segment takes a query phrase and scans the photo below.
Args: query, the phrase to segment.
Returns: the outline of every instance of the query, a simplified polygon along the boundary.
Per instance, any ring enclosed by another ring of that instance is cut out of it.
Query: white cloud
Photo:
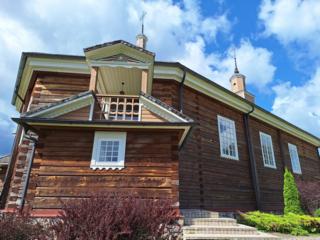
[[[273,104],[272,108],[272,112],[301,127],[311,132],[320,136],[320,110],[319,106],[320,90],[320,68],[318,68],[316,72],[312,78],[304,84],[300,86],[294,86],[289,82],[283,83],[272,88],[276,92],[276,97]]]
[[[0,97],[0,126],[1,148],[4,148],[0,154],[8,153],[11,147],[11,142],[13,138],[12,132],[15,132],[16,125],[10,118],[17,115],[14,109],[10,102],[13,90],[17,68],[20,57],[22,51],[45,51],[45,45],[36,32],[24,26],[24,24],[5,15],[0,12],[0,55],[3,59],[0,63],[0,74],[1,78]]]
[[[320,58],[319,50],[320,46],[320,1],[316,0],[278,0],[274,1],[268,0],[264,0],[260,7],[259,18],[264,25],[264,34],[267,36],[275,36],[286,48],[297,65],[298,69],[303,70],[304,75],[309,73],[311,69],[317,68],[314,75],[310,79],[302,85],[298,86],[288,82],[283,83],[273,87],[276,95],[272,108],[272,112],[301,127],[320,136],[320,110],[319,106],[320,80],[320,69],[318,65]]]
[[[265,34],[268,36],[273,35],[283,44],[287,46],[301,44],[304,46],[304,51],[312,56],[316,55],[319,56],[318,50],[320,46],[320,1],[316,0],[310,0],[306,1],[302,0],[278,0],[274,1],[268,0],[264,0],[260,7],[259,18],[263,22],[265,29]]]
[[[14,79],[12,79],[15,75],[14,70],[15,72],[19,59],[20,55],[22,51],[45,51],[45,45],[40,38],[37,33],[32,30],[27,28],[21,23],[5,15],[0,13],[0,30],[1,34],[0,39],[0,54],[6,61],[0,61],[0,72],[3,79],[2,83],[2,87],[0,90],[1,96],[8,93],[6,87],[12,87],[14,83]]]
[[[230,47],[225,53],[218,53],[205,54],[204,47],[205,49],[205,41],[199,36],[196,41],[186,43],[186,47],[187,51],[185,56],[180,61],[194,70],[213,80],[223,86],[229,89],[229,80],[234,70],[234,66],[233,53],[234,47]],[[276,67],[272,63],[272,53],[265,48],[255,47],[247,40],[242,40],[239,47],[235,47],[238,61],[238,66],[242,74],[247,75],[246,83],[254,86],[261,90],[273,80]]]
[[[205,40],[204,44],[215,41],[217,34],[221,33],[226,34],[230,29],[231,25],[226,14],[207,17],[202,16],[198,0],[185,0],[177,3],[171,0],[155,0],[151,1],[131,0],[108,1],[92,0],[34,0],[26,1],[3,2],[0,11],[0,56],[5,60],[0,62],[1,87],[0,92],[0,132],[2,137],[10,134],[11,128],[7,126],[12,121],[8,118],[13,115],[12,108],[8,109],[13,91],[13,87],[18,68],[21,51],[32,51],[71,54],[83,54],[83,48],[97,44],[118,39],[123,39],[134,43],[136,34],[140,31],[139,17],[142,11],[147,11],[145,22],[145,32],[149,39],[148,49],[155,52],[159,60],[175,61],[180,57],[187,55],[188,43],[194,42],[197,36]]]

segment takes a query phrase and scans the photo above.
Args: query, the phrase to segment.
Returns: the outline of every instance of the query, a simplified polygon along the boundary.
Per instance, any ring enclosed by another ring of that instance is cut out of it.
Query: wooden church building
[[[202,209],[225,212],[257,210],[282,212],[283,208],[282,188],[284,167],[290,169],[298,179],[320,179],[320,160],[317,149],[320,145],[320,139],[256,105],[253,95],[246,91],[245,78],[236,68],[230,79],[230,90],[224,88],[177,62],[160,62],[155,60],[155,54],[146,49],[146,35],[139,34],[136,45],[121,40],[105,43],[84,49],[84,55],[80,56],[39,53],[22,53],[12,102],[21,116],[13,119],[18,125],[14,146],[1,194],[1,208],[5,211],[29,207],[36,216],[56,216],[62,202],[88,197],[93,193],[103,191],[133,193],[146,198],[171,198],[179,209]]]

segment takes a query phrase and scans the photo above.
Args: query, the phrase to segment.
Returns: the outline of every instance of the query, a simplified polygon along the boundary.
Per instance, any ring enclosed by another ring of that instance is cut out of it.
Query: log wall
[[[180,198],[181,208],[201,208],[220,211],[254,210],[256,206],[255,197],[251,179],[250,164],[244,129],[243,114],[216,100],[185,86],[184,89],[183,112],[195,120],[197,124],[180,153],[179,161],[180,181]],[[261,210],[282,212],[283,208],[282,188],[283,182],[283,172],[285,165],[291,170],[291,163],[288,148],[288,142],[297,145],[302,169],[302,175],[295,174],[297,178],[308,179],[320,179],[320,160],[316,152],[317,147],[251,117],[250,122],[254,152],[261,190],[262,206]],[[235,120],[239,157],[239,161],[220,157],[220,151],[217,118],[217,114]],[[153,85],[153,96],[172,106],[178,106],[179,86],[174,80],[159,80],[155,79]],[[260,143],[259,130],[272,136],[277,168],[275,169],[264,167]]]
[[[36,78],[34,86],[31,93],[31,99],[30,110],[41,107],[46,105],[83,92],[88,91],[89,87],[89,82],[90,80],[88,76],[82,75],[78,75],[51,73],[39,73]]]
[[[90,193],[104,191],[123,192],[127,193],[132,192],[146,198],[156,197],[159,198],[170,198],[178,202],[178,138],[176,133],[172,132],[151,132],[143,131],[127,132],[127,137],[125,163],[125,168],[121,170],[94,170],[90,169],[90,165],[93,143],[94,131],[82,131],[56,130],[43,130],[40,137],[32,169],[32,174],[27,195],[27,202],[35,209],[53,209],[61,207],[62,200],[66,202],[78,198],[84,198],[90,196]]]
[[[57,119],[66,120],[88,120],[89,118],[90,110],[90,106],[86,106],[86,107],[81,108],[71,112],[65,114],[57,117]]]
[[[177,135],[171,132],[154,133],[145,131],[129,132],[127,137],[126,168],[120,171],[100,170],[90,170],[90,164],[94,131],[44,130],[40,136],[32,169],[31,178],[27,195],[27,203],[36,209],[60,208],[62,200],[67,201],[81,197],[87,197],[91,191],[109,190],[122,191],[133,191],[147,197],[170,197],[180,202],[181,208],[200,208],[218,211],[254,210],[256,205],[251,177],[250,165],[244,130],[243,113],[205,95],[185,86],[184,91],[183,112],[195,120],[196,125],[180,152],[178,152]],[[255,158],[261,190],[262,204],[262,210],[271,211],[282,211],[283,207],[282,193],[283,173],[284,166],[292,169],[288,150],[288,142],[297,145],[303,175],[296,175],[297,178],[320,180],[320,163],[315,146],[251,117],[250,124]],[[30,110],[88,90],[89,84],[89,78],[81,75],[77,76],[56,74],[40,74],[36,79],[32,94]],[[239,155],[239,160],[233,160],[221,157],[220,152],[217,119],[217,114],[235,120]],[[19,148],[7,203],[7,207],[15,207],[21,194],[23,179],[27,161],[27,157],[30,152],[30,145],[28,141],[22,141]],[[173,80],[160,80],[154,79],[152,95],[177,109],[179,105],[179,85]],[[264,167],[261,152],[259,130],[272,136],[277,168],[273,169]],[[88,108],[83,108],[63,116],[62,119],[85,119],[88,115]],[[158,121],[163,120],[143,109],[143,120],[152,121]]]

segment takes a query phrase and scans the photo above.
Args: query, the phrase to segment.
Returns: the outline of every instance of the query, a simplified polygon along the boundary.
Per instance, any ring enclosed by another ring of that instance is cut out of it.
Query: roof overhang
[[[123,90],[126,95],[138,95],[141,90],[142,69],[137,68],[133,68],[111,67],[101,67],[98,69],[97,84],[97,92],[105,94],[119,94]],[[151,87],[150,90],[151,92]]]
[[[186,73],[184,81],[184,85],[196,90],[206,95],[224,103],[244,113],[248,113],[252,111],[251,116],[284,131],[305,141],[310,143],[315,146],[320,146],[320,138],[313,135],[277,116],[271,113],[241,97],[199,74],[179,63],[161,62],[155,62],[154,69],[154,79],[162,79],[166,80],[171,79],[181,83],[183,80],[184,71]]]
[[[121,130],[121,131],[138,129],[136,130],[163,130],[172,131],[172,130],[181,132],[179,140],[179,147],[181,148],[192,127],[195,124],[188,122],[189,123],[181,122],[174,122],[176,123],[169,122],[165,122],[161,123],[157,122],[141,122],[123,121],[119,121],[97,120],[93,121],[65,120],[54,119],[38,118],[34,118],[23,117],[19,118],[12,118],[12,120],[21,125],[25,128],[33,131],[38,132],[43,128],[57,128],[80,129],[109,130]]]
[[[84,57],[80,56],[57,55],[53,54],[31,53],[22,53],[16,82],[14,92],[12,99],[12,104],[15,105],[18,112],[23,104],[22,99],[25,99],[28,90],[30,86],[30,83],[35,72],[47,72],[81,74],[90,74],[90,70],[86,62]]]

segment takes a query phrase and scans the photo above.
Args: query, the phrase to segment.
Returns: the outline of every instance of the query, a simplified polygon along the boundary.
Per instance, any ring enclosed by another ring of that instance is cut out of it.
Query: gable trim
[[[93,67],[117,67],[134,68],[145,69],[149,69],[149,68],[151,64],[149,63],[128,62],[114,61],[95,60],[94,60],[90,61],[90,66]]]
[[[50,118],[54,118],[65,114],[82,108],[86,106],[93,105],[94,103],[94,98],[92,94],[88,95],[86,95],[82,97],[56,105],[32,114],[28,115],[28,117],[33,117]],[[90,116],[88,116],[89,120]]]
[[[140,96],[140,100],[144,107],[152,112],[170,122],[188,122],[187,120],[179,116],[171,111],[160,105],[152,101],[146,97],[142,95]]]

